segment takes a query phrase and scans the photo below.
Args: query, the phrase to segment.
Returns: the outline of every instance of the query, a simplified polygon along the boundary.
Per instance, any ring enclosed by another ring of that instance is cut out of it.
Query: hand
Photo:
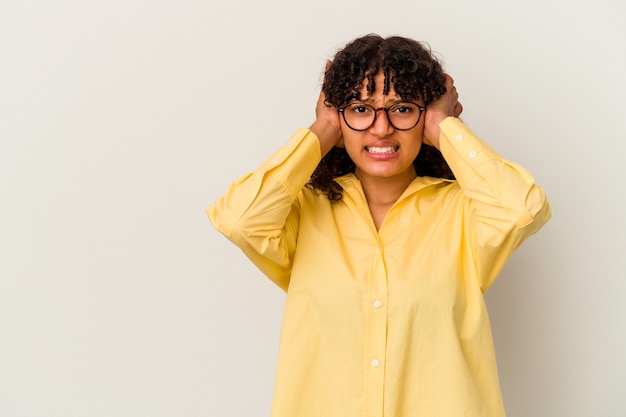
[[[316,121],[310,126],[310,130],[317,136],[320,141],[322,156],[326,154],[334,146],[342,146],[342,138],[339,112],[335,107],[326,102],[324,93],[320,92],[316,107]],[[326,70],[330,69],[331,61],[327,61],[326,66]]]
[[[458,93],[451,76],[447,74],[445,83],[446,89],[446,93],[441,97],[428,105],[425,115],[424,142],[432,145],[439,149],[439,144],[440,130],[439,125],[446,117],[458,117],[462,112],[463,108],[462,104],[458,101]]]

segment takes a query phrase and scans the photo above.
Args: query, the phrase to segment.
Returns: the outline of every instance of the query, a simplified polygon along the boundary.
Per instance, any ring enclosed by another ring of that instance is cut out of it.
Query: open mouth
[[[385,147],[367,147],[365,148],[368,153],[381,155],[388,154],[392,154],[396,152],[399,148],[399,146],[389,146]]]

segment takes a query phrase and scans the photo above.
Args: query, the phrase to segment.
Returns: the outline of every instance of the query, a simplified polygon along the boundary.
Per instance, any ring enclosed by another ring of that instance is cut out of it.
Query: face
[[[362,131],[351,130],[341,118],[343,143],[348,154],[356,166],[355,174],[361,182],[384,179],[404,182],[407,186],[416,176],[413,162],[420,150],[422,145],[424,122],[424,114],[420,119],[419,123],[413,128],[405,131],[397,130],[390,124],[386,114],[382,110],[377,112],[377,116],[374,123],[369,129]],[[386,108],[402,100],[391,87],[387,95],[383,95],[384,73],[379,73],[375,78],[376,89],[371,96],[367,96],[366,79],[360,93],[362,101],[376,108]]]

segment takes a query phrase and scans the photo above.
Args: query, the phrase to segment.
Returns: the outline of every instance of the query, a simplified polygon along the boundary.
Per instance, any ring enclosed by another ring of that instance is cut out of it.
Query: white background
[[[250,1],[62,0],[56,1],[2,0],[0,12],[0,417],[171,416],[248,417],[268,416],[284,294],[257,271],[241,253],[210,227],[203,210],[236,178],[252,169],[300,127],[311,124],[325,60],[351,39],[367,33],[398,34],[429,42],[455,79],[465,107],[464,121],[504,156],[527,166],[546,189],[554,212],[549,224],[520,248],[487,295],[508,417],[624,417],[626,413],[626,223],[625,219],[626,7],[622,0],[464,1]]]

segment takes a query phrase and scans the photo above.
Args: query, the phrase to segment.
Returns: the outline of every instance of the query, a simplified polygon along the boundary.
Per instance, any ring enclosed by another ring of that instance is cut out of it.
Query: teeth
[[[378,154],[391,154],[395,152],[396,152],[397,147],[368,147],[366,148],[369,153]]]

